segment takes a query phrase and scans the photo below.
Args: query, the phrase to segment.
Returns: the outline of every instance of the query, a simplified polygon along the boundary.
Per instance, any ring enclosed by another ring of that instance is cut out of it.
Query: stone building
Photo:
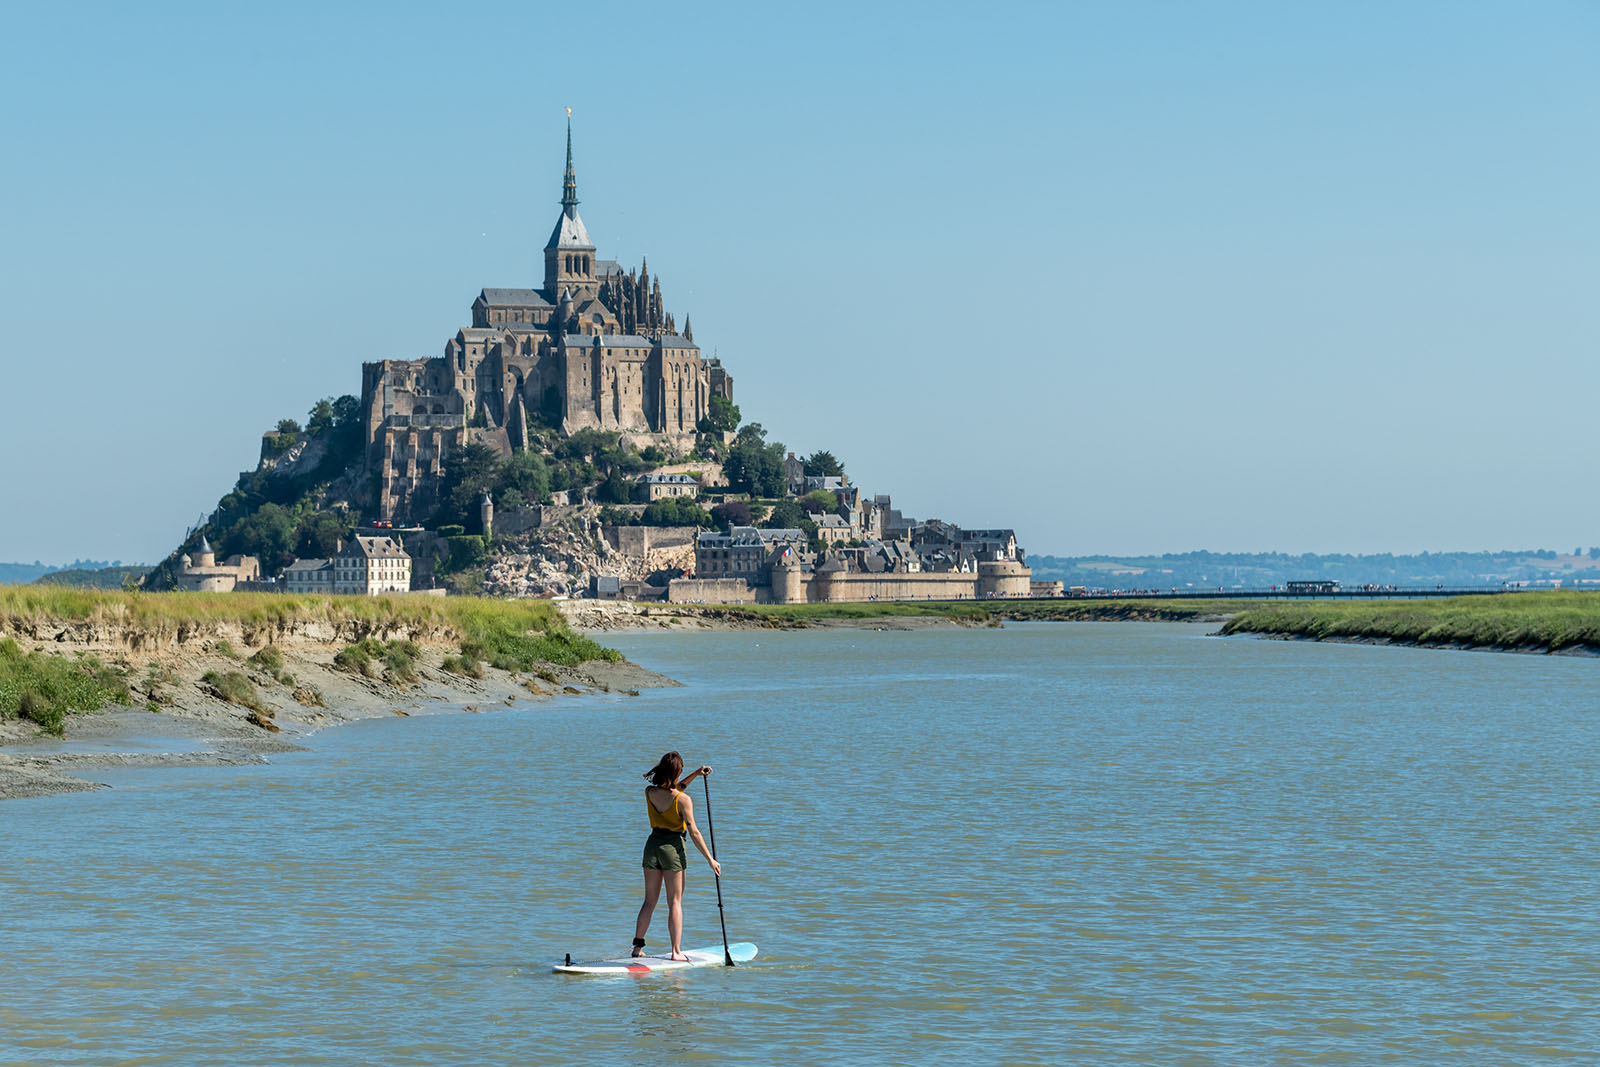
[[[636,480],[634,494],[635,500],[646,503],[669,498],[694,498],[700,490],[700,484],[696,479],[686,474],[653,472],[642,475]]]
[[[484,288],[471,305],[472,324],[457,331],[437,358],[370,362],[363,365],[362,406],[367,445],[366,464],[378,483],[377,518],[419,520],[434,508],[444,463],[452,450],[478,441],[505,455],[526,446],[530,420],[569,434],[588,428],[622,433],[634,445],[658,443],[673,451],[689,448],[714,395],[732,400],[733,380],[717,359],[703,359],[686,318],[680,335],[673,315],[664,308],[659,277],[652,278],[645,263],[637,273],[601,258],[579,214],[569,121],[561,210],[543,253],[544,278],[542,288]]]
[[[356,535],[333,559],[333,593],[356,594],[404,593],[410,591],[412,560],[396,539],[390,536],[374,536]]]
[[[332,594],[334,590],[334,564],[332,559],[315,558],[311,559],[296,559],[285,569],[283,577],[284,592],[291,594]]]
[[[195,555],[184,554],[180,557],[178,571],[175,577],[178,589],[186,591],[213,592],[233,592],[240,584],[260,582],[260,562],[257,557],[245,555],[233,555],[218,565],[214,551],[204,534]]]
[[[695,546],[695,577],[708,579],[741,578],[753,585],[768,585],[770,580],[770,567],[775,559],[786,552],[799,553],[805,549],[807,537],[803,530],[788,528],[763,528],[734,526],[727,534],[710,530],[699,534]]]

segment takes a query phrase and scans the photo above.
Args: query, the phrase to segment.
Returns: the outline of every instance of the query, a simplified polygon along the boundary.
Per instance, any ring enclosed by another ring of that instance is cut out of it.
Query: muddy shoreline
[[[628,693],[681,683],[627,661],[594,660],[570,667],[547,665],[530,672],[511,672],[483,666],[481,679],[444,671],[442,663],[459,649],[452,642],[421,642],[412,680],[364,676],[333,663],[343,643],[292,636],[273,644],[282,656],[282,668],[270,671],[253,664],[239,635],[214,635],[152,649],[132,647],[115,633],[100,633],[66,647],[54,640],[23,642],[35,650],[88,654],[126,669],[136,705],[68,715],[63,738],[47,735],[30,720],[0,720],[0,801],[104,788],[95,778],[97,770],[136,767],[227,766],[266,763],[272,755],[306,751],[317,731],[370,718],[424,714],[490,712],[513,704],[570,698],[599,692]],[[202,678],[209,672],[238,672],[254,685],[257,707],[245,707],[224,699]]]

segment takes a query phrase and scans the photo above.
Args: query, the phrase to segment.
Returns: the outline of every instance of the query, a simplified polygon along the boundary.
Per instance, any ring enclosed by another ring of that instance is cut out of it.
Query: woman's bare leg
[[[688,959],[681,949],[681,942],[683,922],[682,906],[685,872],[680,870],[660,872],[664,877],[668,903],[668,924],[671,947],[671,959]]]
[[[645,896],[638,915],[635,938],[640,939],[644,938],[650,924],[653,913],[661,892],[664,871],[646,868],[644,872]],[[680,895],[681,893],[681,872],[677,872],[680,876]]]

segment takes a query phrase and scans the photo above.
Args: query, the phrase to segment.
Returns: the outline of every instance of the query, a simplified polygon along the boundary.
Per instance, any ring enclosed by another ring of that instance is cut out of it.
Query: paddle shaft
[[[720,877],[714,870],[720,923],[724,945],[726,966],[735,966],[729,947],[722,896],[720,888]],[[710,840],[712,857],[715,858],[716,853],[714,829],[709,794],[709,776],[702,776],[705,793],[707,829]]]

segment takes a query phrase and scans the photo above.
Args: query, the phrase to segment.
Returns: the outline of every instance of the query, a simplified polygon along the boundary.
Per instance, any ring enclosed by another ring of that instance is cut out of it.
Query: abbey
[[[541,289],[484,288],[472,305],[472,326],[459,329],[438,358],[365,362],[361,399],[366,438],[366,469],[377,478],[377,510],[381,520],[422,520],[433,509],[444,462],[452,450],[479,441],[506,455],[527,445],[530,419],[569,435],[586,428],[620,432],[635,446],[656,443],[678,452],[690,446],[714,395],[732,400],[732,379],[716,359],[703,359],[686,317],[681,336],[672,315],[664,310],[659,279],[651,280],[646,263],[637,273],[596,257],[596,249],[579,214],[569,119],[561,211],[544,251],[544,283]]]

